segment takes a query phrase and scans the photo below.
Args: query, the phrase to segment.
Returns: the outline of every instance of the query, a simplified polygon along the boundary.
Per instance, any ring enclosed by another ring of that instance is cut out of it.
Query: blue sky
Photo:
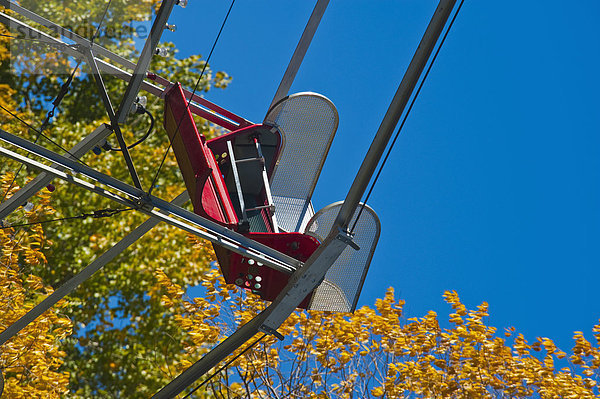
[[[466,2],[435,64],[369,202],[382,219],[382,235],[358,305],[372,305],[391,284],[399,298],[405,299],[408,316],[420,316],[433,308],[443,320],[450,310],[441,297],[444,290],[455,289],[470,308],[484,301],[490,302],[490,324],[500,328],[514,326],[529,339],[547,335],[564,349],[570,349],[572,332],[580,329],[589,336],[600,315],[597,285],[600,277],[600,115],[597,96],[600,91],[600,49],[597,20],[600,15],[600,2],[591,1],[544,1]],[[332,0],[290,92],[313,91],[326,95],[337,105],[341,123],[313,199],[316,209],[343,199],[438,2],[423,0]],[[211,61],[214,70],[224,70],[234,77],[229,89],[207,93],[207,98],[253,121],[261,122],[316,1],[237,0]],[[177,33],[165,32],[163,38],[174,42],[182,55],[208,54],[230,2],[192,0],[186,9],[176,8],[170,21],[178,26]]]

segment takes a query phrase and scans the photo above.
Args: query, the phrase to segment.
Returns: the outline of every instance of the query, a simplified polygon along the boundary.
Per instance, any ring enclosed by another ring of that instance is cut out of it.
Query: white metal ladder
[[[248,223],[247,212],[257,210],[268,209],[269,213],[270,214],[274,232],[279,234],[279,229],[275,213],[275,207],[272,196],[266,168],[265,161],[260,143],[257,137],[254,137],[253,139],[257,153],[257,157],[236,160],[231,141],[227,141],[227,146],[231,163],[233,176],[236,188],[237,195],[242,215],[242,223]],[[240,179],[237,165],[245,162],[260,162],[262,166],[262,179],[267,199],[267,205],[263,205],[250,208],[245,207]]]

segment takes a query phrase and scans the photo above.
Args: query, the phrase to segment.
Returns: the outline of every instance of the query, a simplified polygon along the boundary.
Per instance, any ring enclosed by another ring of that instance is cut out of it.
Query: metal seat
[[[176,84],[166,93],[164,125],[170,140],[194,208],[195,213],[233,229],[237,229],[238,217],[231,202],[227,188],[215,159],[203,135],[199,133],[189,110],[180,84]]]
[[[354,312],[374,252],[379,238],[381,228],[379,219],[373,209],[366,205],[354,229],[354,241],[360,247],[358,251],[351,247],[347,247],[328,270],[322,283],[315,289],[308,308],[312,310],[346,312]],[[327,206],[315,214],[308,223],[304,233],[322,241],[329,233],[338,214],[343,202],[340,201]],[[360,206],[355,212],[350,225],[353,225],[359,212]]]
[[[244,124],[244,126],[224,135],[207,141],[198,131],[188,107],[181,86],[177,83],[166,93],[165,126],[196,213],[220,223],[274,249],[303,262],[307,260],[320,245],[320,241],[314,237],[296,231],[280,232],[277,221],[280,214],[287,220],[285,211],[277,213],[277,204],[271,194],[271,185],[278,163],[283,179],[288,170],[280,161],[283,143],[287,142],[287,152],[294,151],[299,142],[298,137],[305,119],[300,113],[284,113],[285,117],[274,119],[293,132],[292,140],[286,141],[285,134],[274,122],[257,125]],[[213,244],[226,283],[234,284],[257,293],[263,299],[272,301],[286,285],[290,276],[282,272],[257,264],[252,260]],[[311,301],[311,292],[299,306],[306,308]],[[290,110],[294,103],[284,102],[285,107],[276,109]],[[318,102],[322,102],[318,95],[310,95]],[[306,183],[302,182],[302,193],[306,193]],[[295,121],[293,115],[303,117]],[[310,178],[316,180],[314,170]],[[289,162],[295,161],[288,155]],[[315,128],[309,125],[311,132]]]
[[[310,92],[304,92],[287,96],[273,106],[268,113],[263,123],[276,126],[282,133],[283,141],[281,152],[271,179],[271,187],[277,220],[281,229],[290,232],[302,232],[308,221],[314,214],[311,202],[311,198],[330,147],[336,132],[339,121],[337,110],[332,102],[327,98],[319,94]]]

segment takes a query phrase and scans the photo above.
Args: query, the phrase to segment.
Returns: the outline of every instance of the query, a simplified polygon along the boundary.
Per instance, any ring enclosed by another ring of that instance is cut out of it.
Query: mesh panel
[[[283,100],[274,106],[265,119],[265,123],[272,124],[278,126],[283,135],[283,149],[271,179],[271,188],[276,209],[276,216],[281,228],[287,231],[301,231],[307,219],[312,216],[310,201],[312,194],[338,125],[338,114],[332,102],[326,98],[316,93],[298,93]]]
[[[379,237],[380,229],[380,223],[376,213],[368,206],[366,206],[355,228],[354,240],[361,250],[357,251],[351,247],[347,247],[326,274],[325,279],[315,291],[310,306],[311,310],[350,312],[355,310],[358,298]],[[304,234],[311,235],[322,241],[327,237],[340,210],[342,202],[338,202],[330,205],[317,212],[309,222]],[[358,213],[358,208],[350,224],[352,226]]]

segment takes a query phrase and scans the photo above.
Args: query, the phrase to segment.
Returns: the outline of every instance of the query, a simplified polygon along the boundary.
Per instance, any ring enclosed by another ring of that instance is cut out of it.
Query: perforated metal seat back
[[[271,179],[271,187],[277,220],[282,230],[290,232],[300,232],[314,213],[310,200],[331,144],[338,126],[339,118],[336,108],[330,100],[320,94],[307,92],[294,94],[283,99],[272,107],[265,120],[265,124],[276,125],[281,131],[283,138],[283,148]]]
[[[348,246],[328,271],[323,282],[315,290],[309,309],[323,311],[354,312],[374,251],[377,244],[380,232],[380,220],[372,208],[366,205],[354,229],[354,240],[360,248],[358,251]],[[309,222],[304,233],[313,236],[322,242],[327,237],[340,210],[342,202],[337,202],[324,208],[316,213]],[[358,213],[358,208],[350,224],[353,225]]]

